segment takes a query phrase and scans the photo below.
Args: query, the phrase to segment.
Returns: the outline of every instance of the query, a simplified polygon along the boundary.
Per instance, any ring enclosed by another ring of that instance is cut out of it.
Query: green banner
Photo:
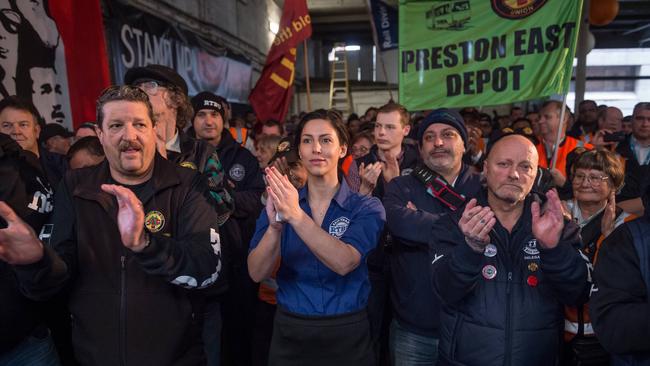
[[[421,110],[444,107],[482,106],[504,104],[558,94],[566,93],[570,84],[580,16],[583,0],[442,0],[416,1],[400,0],[399,15],[399,40],[400,62],[399,93],[400,103],[412,110]]]

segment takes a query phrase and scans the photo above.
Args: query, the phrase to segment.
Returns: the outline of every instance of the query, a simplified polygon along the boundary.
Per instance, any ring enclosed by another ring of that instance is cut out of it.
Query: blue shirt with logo
[[[361,255],[361,261],[356,269],[344,276],[335,273],[317,258],[289,224],[285,224],[281,236],[281,264],[276,279],[278,284],[277,303],[286,310],[298,314],[314,316],[322,316],[343,314],[361,310],[366,306],[370,290],[366,260],[367,253],[376,246],[385,221],[385,210],[377,198],[363,196],[351,191],[344,178],[330,204],[322,224],[321,228],[333,236],[355,248]],[[256,231],[250,244],[250,251],[256,247],[266,231],[269,223],[264,209],[256,224]],[[307,185],[299,191],[299,205],[311,218],[312,214],[308,202]]]

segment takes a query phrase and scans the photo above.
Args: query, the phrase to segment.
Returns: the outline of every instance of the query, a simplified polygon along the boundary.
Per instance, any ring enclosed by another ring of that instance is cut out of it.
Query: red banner
[[[50,0],[49,9],[55,21],[65,48],[65,62],[67,70],[70,103],[74,125],[76,127],[85,121],[94,121],[96,117],[95,102],[102,90],[111,84],[104,32],[103,20],[99,0]]]
[[[286,115],[293,92],[293,84],[295,73],[296,48],[299,43],[312,35],[311,21],[305,0],[285,0],[284,7],[279,29],[268,55],[263,72],[256,85],[249,96],[249,100],[259,120],[264,122],[270,119],[274,119],[282,122]]]

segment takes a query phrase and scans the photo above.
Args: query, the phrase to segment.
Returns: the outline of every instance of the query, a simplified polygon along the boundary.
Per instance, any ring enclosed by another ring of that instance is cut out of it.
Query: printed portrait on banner
[[[0,93],[2,98],[13,95],[32,101],[41,115],[45,123],[59,123],[70,129],[72,124],[64,50],[64,46],[55,22],[50,13],[47,0],[0,0]]]

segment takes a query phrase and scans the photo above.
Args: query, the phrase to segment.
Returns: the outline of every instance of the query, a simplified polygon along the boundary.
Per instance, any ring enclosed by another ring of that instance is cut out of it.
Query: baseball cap
[[[66,138],[74,136],[74,134],[66,129],[61,125],[57,123],[48,123],[42,128],[39,139],[41,143],[45,143],[49,138],[56,136],[60,136]]]
[[[142,83],[140,82],[155,81],[165,84],[173,85],[179,87],[187,96],[188,92],[188,87],[186,82],[175,70],[163,65],[156,64],[152,64],[144,67],[137,67],[129,69],[124,76],[124,83],[128,85],[134,85]]]
[[[194,111],[195,117],[199,110],[205,109],[209,109],[217,111],[222,117],[225,122],[225,110],[224,106],[225,100],[221,97],[210,92],[204,91],[191,98],[191,103]]]
[[[465,145],[467,145],[468,135],[462,116],[456,111],[445,108],[442,108],[431,111],[421,122],[418,130],[418,140],[421,144],[425,130],[432,124],[437,123],[441,123],[449,125],[458,131]]]

